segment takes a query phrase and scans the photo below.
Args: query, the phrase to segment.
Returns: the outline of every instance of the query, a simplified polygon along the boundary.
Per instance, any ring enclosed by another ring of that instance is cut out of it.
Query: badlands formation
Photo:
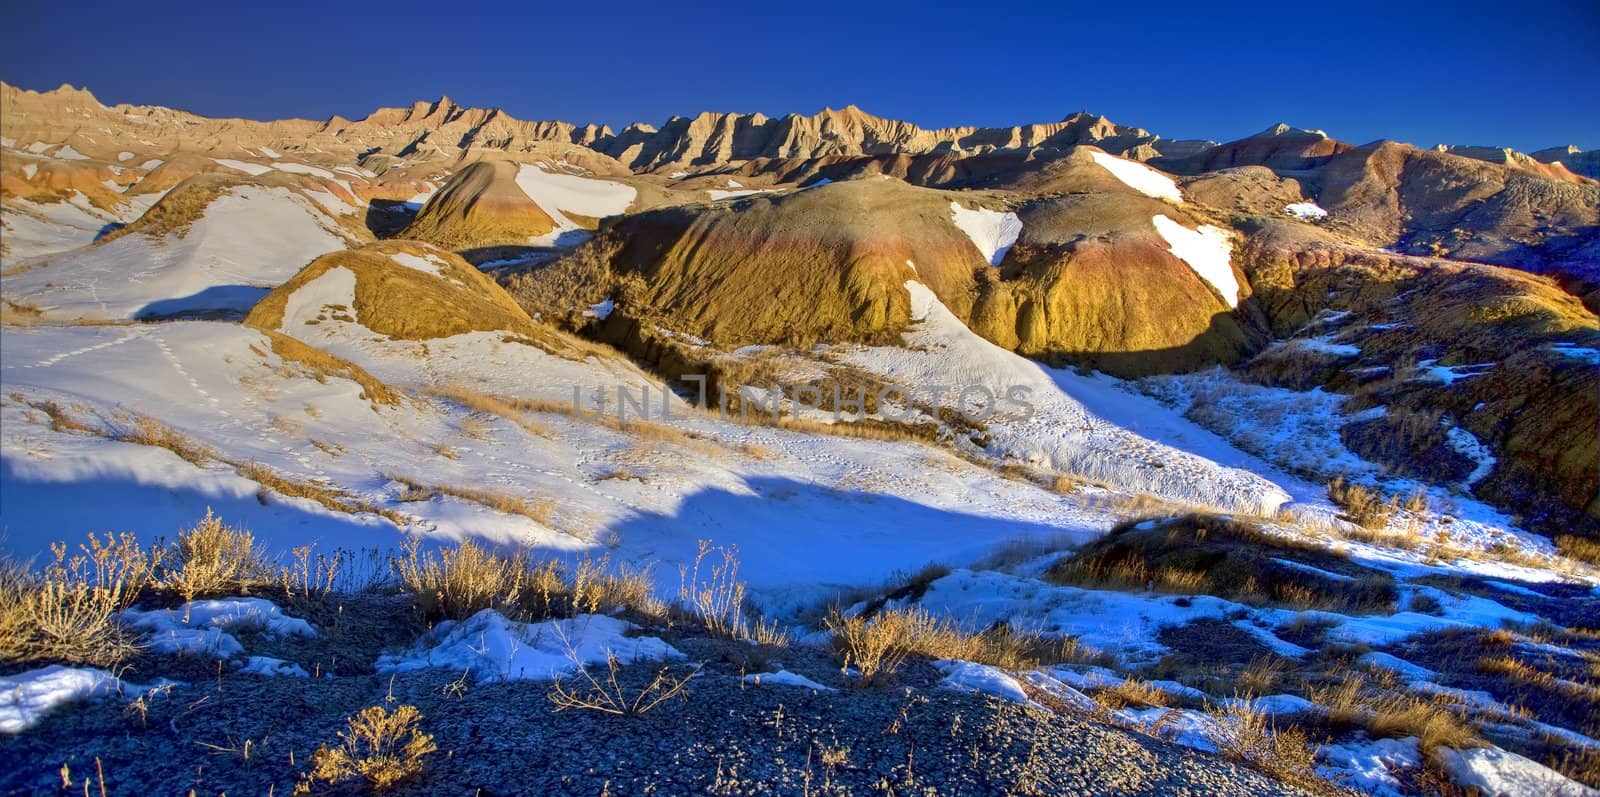
[[[0,791],[31,792],[88,771],[47,751],[127,731],[120,703],[90,700],[77,715],[50,707],[170,678],[186,701],[225,678],[253,700],[288,700],[295,674],[327,692],[325,710],[280,743],[304,757],[385,681],[430,715],[514,720],[488,683],[546,706],[546,682],[614,664],[699,661],[693,698],[640,724],[585,730],[617,744],[618,781],[533,759],[516,776],[554,791],[798,787],[796,739],[834,711],[897,728],[918,710],[947,732],[934,741],[889,733],[818,752],[837,791],[911,787],[907,749],[950,778],[966,777],[962,712],[1016,724],[988,735],[1041,751],[1058,784],[1099,784],[1069,763],[1091,743],[1164,768],[1142,791],[1594,793],[1600,759],[1594,618],[1600,610],[1600,194],[1594,152],[1340,141],[1284,124],[1236,141],[1174,140],[1082,112],[1048,124],[927,129],[846,107],[809,116],[713,113],[621,128],[519,119],[441,99],[352,119],[218,120],[158,106],[104,105],[83,88],[33,92],[0,83],[1,489],[6,555],[45,567],[52,542],[115,529],[150,545],[216,511],[274,558],[309,544],[346,564],[324,583],[240,573],[207,589],[173,586],[194,553],[146,569],[150,582],[107,621],[130,645],[84,654],[34,641],[0,651],[0,758],[32,762],[0,775]],[[744,760],[688,743],[678,772],[654,775],[636,747],[694,726],[695,702],[784,713],[770,689],[808,696],[799,726],[727,741]],[[280,729],[187,716],[141,691],[148,733],[177,734],[183,753],[150,765],[150,784],[191,784],[196,744]],[[913,615],[948,625],[943,647],[910,645],[903,670],[875,675],[850,640]],[[303,774],[275,749],[259,766],[201,776],[204,788],[288,792]],[[481,554],[516,572],[513,590],[458,601],[444,572]],[[473,764],[483,742],[458,739],[460,756],[435,755],[425,776],[499,788]],[[988,789],[1021,789],[1035,758],[1002,751],[983,770]],[[720,560],[720,610],[677,588]],[[623,598],[583,602],[602,569]],[[380,551],[368,583],[353,584],[359,550]],[[1258,729],[1272,756],[1240,743],[1240,727]]]

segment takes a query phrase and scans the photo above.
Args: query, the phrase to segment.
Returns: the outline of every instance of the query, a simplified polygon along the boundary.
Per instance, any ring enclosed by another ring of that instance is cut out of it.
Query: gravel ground
[[[125,700],[110,700],[58,712],[28,732],[0,739],[0,792],[12,794],[62,793],[62,765],[69,767],[73,793],[82,793],[86,777],[97,794],[96,758],[103,769],[106,794],[290,794],[312,751],[344,728],[344,718],[371,704],[416,704],[438,746],[422,776],[391,793],[489,795],[534,794],[1052,794],[1269,795],[1302,793],[1251,769],[1090,720],[1031,709],[978,696],[928,688],[931,674],[913,668],[894,689],[821,692],[788,686],[743,684],[736,669],[750,663],[702,649],[690,657],[709,661],[683,699],[640,716],[622,717],[587,711],[554,712],[547,683],[473,684],[437,670],[396,676],[348,675],[319,680],[226,674],[180,686],[150,701],[147,712],[129,711]],[[652,676],[652,667],[624,670],[624,686]],[[791,666],[813,654],[790,649],[782,654]]]

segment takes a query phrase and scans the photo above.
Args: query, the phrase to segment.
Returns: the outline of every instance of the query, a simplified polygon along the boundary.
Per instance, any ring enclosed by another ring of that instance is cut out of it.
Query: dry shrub
[[[744,612],[745,584],[738,577],[739,565],[736,546],[713,546],[709,540],[699,540],[696,558],[692,565],[680,566],[679,607],[688,612],[708,633],[727,638],[740,638],[745,635],[747,620]]]
[[[172,547],[173,567],[167,568],[162,575],[160,587],[173,591],[187,601],[206,596],[224,594],[236,594],[252,586],[266,583],[272,574],[272,569],[260,551],[256,549],[253,535],[247,530],[236,529],[226,525],[208,509],[205,517],[191,529],[181,532]]]
[[[1262,770],[1285,782],[1318,793],[1335,793],[1334,785],[1315,774],[1315,752],[1304,729],[1295,726],[1279,729],[1269,721],[1266,714],[1243,703],[1234,703],[1222,708],[1208,708],[1208,713],[1215,721],[1215,733],[1219,749],[1224,755]]]
[[[363,780],[372,790],[383,790],[415,777],[423,771],[425,757],[437,749],[432,736],[419,730],[421,714],[413,705],[401,705],[392,714],[381,706],[368,707],[349,719],[347,730],[338,733],[341,743],[334,747],[322,746],[311,756],[312,769],[296,788],[296,794],[309,794],[313,783],[339,784],[356,779]]]
[[[0,662],[11,664],[62,662],[106,667],[115,665],[137,650],[132,639],[113,618],[123,607],[123,597],[118,591],[99,588],[79,580],[62,580],[29,572],[25,566],[8,560],[0,563]]]
[[[1480,738],[1465,717],[1444,703],[1393,690],[1368,685],[1364,676],[1346,672],[1337,684],[1311,689],[1310,699],[1323,707],[1329,724],[1336,728],[1360,728],[1375,738],[1394,738],[1417,737],[1424,753],[1441,746],[1459,749],[1479,744]]]
[[[99,435],[103,434],[99,429],[76,419],[55,401],[26,401],[29,406],[44,413],[49,420],[51,430],[59,432],[78,432]]]
[[[619,678],[622,668],[615,654],[608,651],[606,676],[597,678],[570,648],[569,657],[578,666],[573,678],[556,678],[548,695],[556,711],[585,710],[620,716],[636,716],[644,714],[670,700],[687,698],[687,684],[698,672],[698,667],[681,676],[674,675],[668,667],[659,668],[652,679],[640,686],[632,687],[623,684]]]

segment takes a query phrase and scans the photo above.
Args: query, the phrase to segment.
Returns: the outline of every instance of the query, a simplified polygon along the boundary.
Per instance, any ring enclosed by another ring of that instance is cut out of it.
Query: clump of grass
[[[312,769],[295,789],[295,794],[309,794],[314,783],[335,785],[358,779],[374,790],[384,790],[418,776],[424,770],[424,758],[438,749],[431,735],[420,731],[421,714],[415,706],[401,705],[392,713],[381,706],[368,707],[349,719],[347,729],[339,733],[340,744],[332,747],[324,745],[312,754]]]
[[[1348,481],[1341,475],[1327,485],[1327,496],[1345,512],[1344,517],[1351,522],[1370,530],[1385,529],[1400,507],[1401,501],[1397,495],[1385,499],[1381,494],[1360,484]]]
[[[310,500],[335,511],[352,514],[372,514],[382,517],[403,528],[410,524],[410,519],[395,511],[358,498],[339,488],[315,482],[288,478],[259,463],[246,462],[236,466],[236,472],[241,476],[262,485],[257,498],[264,503],[269,491],[291,498],[300,498]]]
[[[220,457],[215,449],[171,428],[148,416],[139,414],[130,414],[123,417],[122,422],[111,434],[112,439],[121,441],[165,448],[186,461],[201,466]]]
[[[419,480],[394,474],[383,474],[386,479],[398,482],[406,487],[401,500],[417,501],[428,500],[435,494],[447,495],[481,505],[506,514],[520,515],[546,526],[550,526],[553,516],[554,502],[548,498],[531,500],[509,494],[486,489],[444,484],[427,484]]]
[[[434,551],[423,551],[417,540],[411,540],[393,563],[402,589],[412,595],[419,613],[429,622],[464,619],[484,609],[492,609],[514,619],[527,621],[585,613],[595,613],[621,607],[647,617],[664,616],[666,607],[655,597],[648,569],[611,565],[609,557],[583,558],[568,566],[555,561],[531,561],[524,553],[500,554],[468,541]]]
[[[1593,540],[1569,534],[1555,536],[1554,542],[1558,551],[1566,557],[1592,565],[1600,566],[1600,542]]]
[[[1315,753],[1305,729],[1295,726],[1279,728],[1270,722],[1265,713],[1246,704],[1236,702],[1221,708],[1209,708],[1208,713],[1215,721],[1215,733],[1219,749],[1224,755],[1262,770],[1287,783],[1305,788],[1315,793],[1337,793],[1332,784],[1317,775]]]
[[[1147,682],[1130,678],[1095,691],[1092,696],[1098,703],[1111,709],[1118,709],[1128,707],[1167,707],[1173,704],[1173,696],[1168,692]]]
[[[833,644],[845,667],[857,669],[859,685],[867,686],[895,673],[911,655],[929,659],[953,659],[983,663],[1007,669],[1027,669],[1037,666],[1042,659],[1053,658],[1068,650],[1064,643],[1013,632],[1007,625],[998,625],[977,633],[967,632],[947,618],[939,618],[919,607],[887,609],[869,617],[865,614],[845,615],[835,607],[824,622],[833,635]]]

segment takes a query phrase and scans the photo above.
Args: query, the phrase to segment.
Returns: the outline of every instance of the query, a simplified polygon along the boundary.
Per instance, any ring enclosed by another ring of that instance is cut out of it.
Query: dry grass
[[[336,487],[309,481],[288,478],[258,463],[248,462],[236,466],[236,473],[261,485],[261,499],[265,500],[266,491],[271,491],[286,497],[310,500],[335,511],[351,514],[373,514],[389,520],[399,527],[404,528],[409,525],[411,519],[393,510],[381,507],[356,497]]]
[[[380,705],[367,708],[348,720],[348,729],[339,733],[340,745],[320,747],[311,757],[312,769],[295,789],[295,794],[310,794],[314,783],[336,785],[353,780],[363,781],[370,790],[381,791],[418,776],[424,770],[424,758],[438,749],[431,736],[420,730],[421,713],[414,706],[401,705],[392,713]]]
[[[1595,566],[1600,566],[1600,542],[1573,535],[1568,534],[1555,537],[1554,541],[1558,551],[1566,557]]]
[[[1333,784],[1317,776],[1315,751],[1305,730],[1296,726],[1281,729],[1272,724],[1263,712],[1242,704],[1232,704],[1224,708],[1207,710],[1216,722],[1218,748],[1224,755],[1262,770],[1285,782],[1319,794],[1340,793]]]
[[[1324,609],[1342,612],[1393,612],[1398,592],[1390,575],[1352,565],[1346,558],[1330,550],[1305,541],[1267,533],[1253,523],[1228,517],[1195,514],[1158,521],[1154,520],[1121,523],[1111,533],[1084,546],[1075,555],[1053,566],[1046,574],[1052,581],[1078,586],[1132,590],[1149,589],[1187,594],[1208,594],[1250,604],[1270,604],[1302,609]],[[1338,579],[1284,564],[1279,559],[1302,563],[1323,571],[1358,571],[1353,580]]]
[[[421,615],[430,623],[446,619],[462,620],[484,609],[493,609],[511,618],[527,621],[623,608],[646,617],[664,616],[665,606],[655,597],[650,572],[624,565],[613,567],[608,556],[580,559],[569,565],[551,561],[534,562],[522,553],[507,555],[492,552],[469,541],[426,553],[414,539],[393,562],[403,590],[411,594]]]
[[[394,405],[399,402],[400,394],[357,365],[321,349],[311,346],[280,332],[274,328],[257,328],[269,341],[272,352],[287,363],[292,363],[303,368],[319,382],[325,382],[330,377],[343,378],[354,382],[362,388],[361,396],[377,409],[377,405]],[[252,350],[265,357],[264,353],[252,346]]]
[[[977,633],[964,631],[948,618],[939,618],[919,607],[883,610],[869,617],[863,614],[845,615],[837,609],[830,612],[824,624],[833,633],[833,644],[845,667],[857,669],[859,685],[868,686],[896,672],[909,656],[932,659],[960,659],[1014,670],[1035,668],[1043,660],[1068,652],[1069,644],[1017,633],[1002,625]],[[1072,649],[1084,650],[1073,641]]]
[[[1116,684],[1093,691],[1092,697],[1103,706],[1112,709],[1131,707],[1139,708],[1152,707],[1168,707],[1174,704],[1173,696],[1168,692],[1147,682],[1130,678]]]
[[[1398,495],[1385,499],[1382,495],[1359,484],[1348,481],[1340,475],[1327,485],[1327,496],[1346,512],[1344,518],[1369,530],[1376,530],[1386,528],[1399,509],[1400,501]]]
[[[544,498],[531,500],[518,496],[486,489],[451,485],[431,485],[408,477],[384,473],[384,478],[406,485],[411,500],[425,500],[433,494],[443,494],[481,505],[502,513],[522,516],[548,527],[552,522],[555,503],[552,499]]]
[[[673,674],[668,667],[661,667],[651,680],[640,686],[632,687],[623,684],[618,676],[622,668],[615,654],[608,651],[605,677],[596,677],[569,646],[568,657],[577,667],[575,675],[569,678],[556,678],[548,695],[555,711],[584,710],[619,716],[640,716],[671,700],[686,699],[688,682],[698,673],[698,668],[680,676]]]
[[[1459,749],[1482,744],[1478,734],[1461,710],[1445,701],[1438,701],[1369,684],[1363,675],[1345,672],[1340,678],[1329,681],[1335,685],[1312,688],[1310,699],[1324,707],[1328,723],[1336,729],[1351,728],[1362,729],[1375,738],[1394,738],[1417,737],[1424,753],[1440,747]]]
[[[145,415],[130,413],[118,417],[118,422],[108,436],[113,440],[165,448],[186,461],[201,467],[220,458],[219,453],[214,449]]]

